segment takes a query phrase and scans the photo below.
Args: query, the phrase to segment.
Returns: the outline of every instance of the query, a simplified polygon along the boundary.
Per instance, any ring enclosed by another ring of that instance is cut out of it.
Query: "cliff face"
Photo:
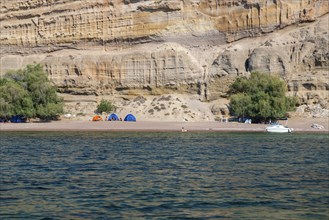
[[[1,0],[1,44],[8,47],[2,47],[2,52],[11,53],[49,52],[67,47],[80,48],[80,47],[100,45],[106,48],[112,45],[117,46],[145,42],[159,41],[164,40],[168,37],[174,38],[186,35],[218,35],[229,42],[246,37],[251,37],[265,32],[269,32],[298,22],[313,21],[318,17],[328,12],[328,2],[324,0],[213,0],[159,0],[155,1],[147,0],[45,0],[23,0],[17,1]]]
[[[175,92],[200,95],[200,99],[214,100],[225,95],[228,83],[235,77],[255,70],[279,74],[288,82],[290,91],[298,93],[303,103],[320,102],[327,108],[328,76],[328,16],[329,6],[327,0],[163,0],[25,0],[17,1],[1,0],[0,31],[1,75],[10,69],[16,69],[33,62],[43,63],[51,79],[58,87],[61,92],[73,94],[101,95],[130,94],[133,89],[135,94],[147,94]]]

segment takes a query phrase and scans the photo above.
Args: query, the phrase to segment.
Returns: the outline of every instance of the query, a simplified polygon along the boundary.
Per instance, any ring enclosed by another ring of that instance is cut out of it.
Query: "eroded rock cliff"
[[[76,95],[108,95],[112,96],[127,95],[159,95],[171,93],[184,94],[202,100],[215,101],[226,96],[227,86],[237,76],[247,74],[251,71],[260,71],[281,75],[288,83],[290,92],[300,97],[301,104],[318,104],[328,109],[328,93],[329,89],[328,78],[329,59],[328,46],[328,14],[329,8],[327,0],[170,0],[93,0],[21,0],[17,1],[1,0],[0,31],[1,75],[10,69],[17,69],[33,62],[42,63],[54,83],[62,93]]]

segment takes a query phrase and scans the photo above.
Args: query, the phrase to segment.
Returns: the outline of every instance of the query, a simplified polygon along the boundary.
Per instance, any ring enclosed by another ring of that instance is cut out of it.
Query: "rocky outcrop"
[[[186,86],[196,84],[203,76],[199,73],[202,71],[195,60],[190,56],[186,50],[177,45],[170,46],[169,44],[164,44],[149,51],[133,52],[127,52],[114,55],[102,52],[85,54],[63,55],[49,55],[44,58],[42,62],[52,81],[59,87],[62,92],[78,94],[103,94],[124,93],[125,90],[138,89],[143,89],[150,90],[153,88],[161,87],[174,89],[186,84]]]
[[[278,74],[288,82],[288,90],[293,94],[299,95],[301,103],[312,104],[320,103],[320,100],[328,102],[329,78],[329,55],[328,51],[329,39],[328,31],[329,23],[327,18],[313,26],[302,27],[297,31],[292,31],[280,37],[267,41],[258,48],[253,51],[248,59],[247,65],[250,71],[258,71]]]
[[[328,101],[329,79],[329,58],[328,47],[329,43],[328,26],[329,28],[328,14],[326,16],[314,23],[306,25],[302,24],[278,32],[274,34],[269,35],[256,43],[248,40],[235,43],[225,49],[214,61],[211,66],[210,71],[213,78],[223,79],[227,80],[228,76],[233,76],[242,75],[254,71],[280,75],[287,83],[290,94],[298,96],[301,104],[316,104],[321,102],[324,107]],[[213,84],[218,85],[216,82]]]
[[[24,0],[18,1],[2,0],[0,19],[0,75],[9,70],[21,68],[28,64],[35,62],[43,64],[51,80],[58,88],[61,93],[76,95],[159,95],[170,93],[195,95],[204,101],[213,101],[220,98],[226,98],[228,85],[238,76],[245,75],[252,71],[259,71],[279,75],[288,82],[289,93],[299,96],[301,104],[328,106],[328,69],[329,65],[328,44],[328,16],[329,6],[327,0],[302,0],[298,1],[288,0],[179,0],[97,0],[93,1],[83,0]]]

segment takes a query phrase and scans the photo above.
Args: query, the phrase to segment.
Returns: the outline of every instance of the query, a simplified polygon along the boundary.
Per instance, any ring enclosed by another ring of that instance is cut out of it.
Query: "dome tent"
[[[116,114],[112,113],[112,114],[108,116],[108,121],[119,121],[120,120],[118,116]]]
[[[97,115],[93,117],[92,120],[93,121],[102,121],[102,117],[98,115]]]
[[[134,121],[135,123],[136,119],[135,116],[131,114],[130,114],[126,115],[126,117],[124,119],[124,121]]]

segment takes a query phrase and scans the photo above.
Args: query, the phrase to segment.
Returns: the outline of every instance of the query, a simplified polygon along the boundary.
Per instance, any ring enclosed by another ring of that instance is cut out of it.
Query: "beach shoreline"
[[[101,121],[97,122],[87,121],[61,120],[62,121],[42,122],[20,123],[0,123],[0,131],[67,131],[107,131],[124,132],[128,131],[149,132],[181,132],[183,128],[186,132],[264,132],[268,124],[248,124],[233,122],[220,122],[214,121],[204,122],[206,121],[198,122],[186,122],[164,121],[139,121],[135,122],[115,121]],[[329,118],[302,118],[298,119],[289,120],[288,127],[293,128],[295,133],[329,133]],[[312,128],[312,124],[318,124],[324,127],[323,129]],[[281,124],[286,125],[283,120]]]

